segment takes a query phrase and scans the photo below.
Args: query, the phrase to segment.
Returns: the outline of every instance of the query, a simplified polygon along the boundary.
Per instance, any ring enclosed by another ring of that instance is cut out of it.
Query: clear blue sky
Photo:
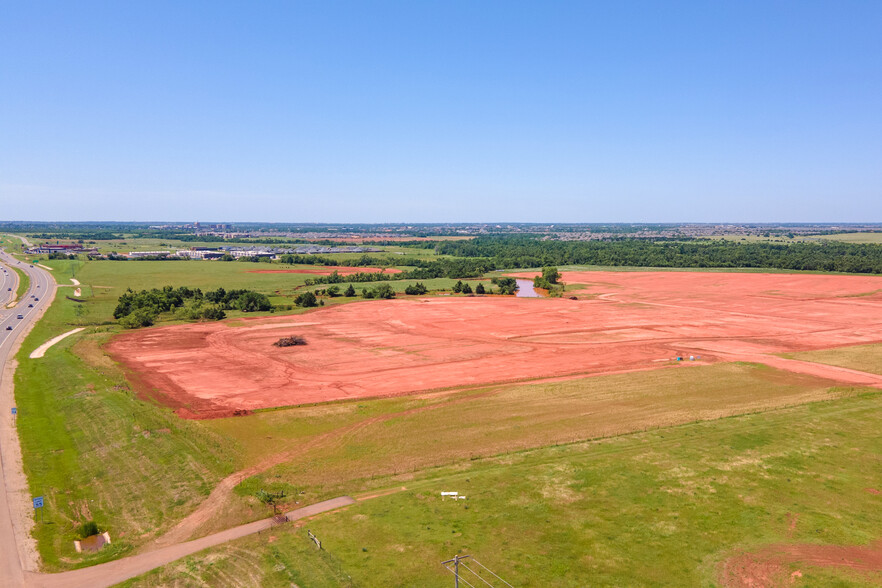
[[[882,1],[832,1],[560,2],[418,1],[378,2],[8,1],[0,9],[0,219],[345,222],[536,221],[541,222],[640,222],[713,221],[882,222]]]

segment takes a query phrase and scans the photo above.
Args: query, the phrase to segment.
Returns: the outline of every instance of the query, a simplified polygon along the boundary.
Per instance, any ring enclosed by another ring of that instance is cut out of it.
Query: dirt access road
[[[804,362],[785,362],[771,354],[882,341],[882,278],[874,276],[676,272],[566,272],[563,280],[584,285],[577,300],[501,297],[434,297],[362,302],[328,308],[302,315],[144,329],[120,335],[107,347],[110,353],[129,368],[138,389],[177,409],[180,416],[200,418],[226,416],[236,411],[343,399],[388,396],[457,387],[663,368],[676,356],[701,356],[704,361],[776,361],[776,367],[811,373],[847,383],[882,385],[882,378]],[[308,345],[280,349],[271,344],[289,334],[305,336]]]

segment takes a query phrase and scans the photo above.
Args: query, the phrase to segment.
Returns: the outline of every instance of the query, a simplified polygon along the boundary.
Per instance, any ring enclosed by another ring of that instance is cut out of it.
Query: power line
[[[461,576],[458,572],[455,572],[445,565],[445,569],[449,571],[454,574],[455,578],[457,581],[457,585],[458,587],[458,582],[461,581],[471,588],[475,588],[473,585],[463,578]]]
[[[493,585],[489,583],[489,582],[463,563],[461,563],[462,567],[463,567],[469,571],[477,577],[488,586],[492,587],[493,588]]]
[[[496,574],[491,570],[485,566],[479,561],[474,558],[471,558],[473,561],[483,568],[492,575],[502,582],[507,586],[514,588],[511,584],[506,581]]]
[[[510,588],[515,588],[510,584],[483,564],[469,555],[462,555],[464,556],[455,555],[453,559],[442,562],[441,563],[445,568],[454,575],[456,588],[458,588],[461,581],[471,588],[475,587],[459,574],[459,568],[460,565],[470,572],[490,588],[494,588],[494,585],[489,582],[474,570],[467,566],[464,562],[465,559],[470,559],[498,580]],[[454,564],[452,570],[449,564]]]

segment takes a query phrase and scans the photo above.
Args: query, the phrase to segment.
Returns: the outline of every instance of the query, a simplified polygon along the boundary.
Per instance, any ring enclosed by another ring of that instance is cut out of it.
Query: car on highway
[[[33,308],[33,304],[29,304],[28,306],[29,308]]]
[[[23,315],[19,314],[18,316],[17,314],[17,319],[23,319],[24,317]]]
[[[8,326],[7,325],[6,330],[13,330],[13,327],[12,326]]]

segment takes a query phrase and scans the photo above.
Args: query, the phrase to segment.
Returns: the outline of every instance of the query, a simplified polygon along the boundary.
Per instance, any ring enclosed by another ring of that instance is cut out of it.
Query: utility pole
[[[459,571],[459,564],[460,560],[472,557],[468,555],[463,556],[455,555],[453,559],[442,562],[445,567],[454,574],[455,584],[455,588],[460,588],[459,578],[460,580]],[[453,565],[452,571],[448,566],[451,562]]]

